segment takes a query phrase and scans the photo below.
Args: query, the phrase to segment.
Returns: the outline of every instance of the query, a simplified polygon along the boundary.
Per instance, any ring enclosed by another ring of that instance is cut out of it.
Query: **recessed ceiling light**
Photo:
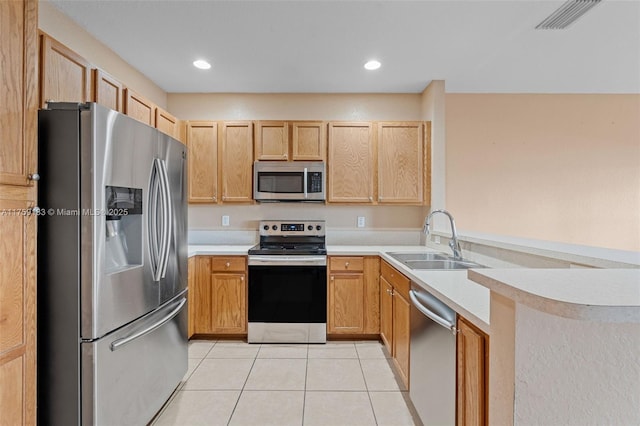
[[[193,62],[193,65],[197,68],[201,69],[206,70],[211,68],[211,64],[204,60],[197,60]]]
[[[381,63],[379,61],[375,60],[371,60],[366,63],[365,62],[364,68],[368,70],[376,70],[381,67]]]

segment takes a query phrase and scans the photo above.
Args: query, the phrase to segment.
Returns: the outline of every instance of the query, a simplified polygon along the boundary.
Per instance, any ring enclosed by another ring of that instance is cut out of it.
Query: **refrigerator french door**
[[[186,147],[145,124],[97,104],[50,103],[47,109],[39,111],[39,159],[38,284],[38,424],[145,425],[161,407],[179,383],[187,367],[186,303],[187,268],[186,221]]]

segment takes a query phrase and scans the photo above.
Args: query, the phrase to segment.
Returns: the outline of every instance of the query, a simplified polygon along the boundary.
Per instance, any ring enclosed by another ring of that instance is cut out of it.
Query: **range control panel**
[[[325,221],[307,221],[285,220],[269,220],[267,221],[260,221],[259,228],[259,236],[325,236]]]

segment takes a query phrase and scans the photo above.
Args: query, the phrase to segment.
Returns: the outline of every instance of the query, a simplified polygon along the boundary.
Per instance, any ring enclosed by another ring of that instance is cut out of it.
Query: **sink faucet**
[[[449,247],[453,250],[454,259],[462,259],[461,249],[458,241],[454,218],[449,212],[443,209],[433,211],[426,217],[424,226],[423,231],[426,235],[428,237],[430,233],[430,223],[432,216],[438,213],[444,214],[449,218],[452,232],[452,237],[449,243]]]

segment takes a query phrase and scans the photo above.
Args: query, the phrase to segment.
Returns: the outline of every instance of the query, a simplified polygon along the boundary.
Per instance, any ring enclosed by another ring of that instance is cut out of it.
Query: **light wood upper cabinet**
[[[458,331],[457,338],[457,424],[462,425],[483,426],[488,424],[488,415],[487,404],[488,398],[487,391],[488,351],[489,345],[487,336],[463,318],[458,315],[457,327]]]
[[[253,193],[252,191],[253,169],[253,129],[252,122],[241,122],[221,122],[220,179],[222,190],[222,202],[252,202]]]
[[[188,203],[216,203],[218,195],[217,181],[218,179],[218,169],[217,165],[218,159],[217,123],[210,121],[191,121],[187,123],[187,144],[189,148],[188,159],[189,180],[188,184],[189,192]]]
[[[125,90],[125,106],[124,110],[125,114],[150,126],[155,127],[155,113],[156,105],[147,99],[127,87]]]
[[[381,122],[377,124],[378,130],[378,202],[383,203],[406,204],[422,204],[424,200],[425,172],[425,159],[424,122]]]
[[[155,127],[162,132],[172,137],[177,140],[181,140],[180,129],[180,124],[178,119],[160,107],[156,107],[155,112]]]
[[[44,108],[46,101],[69,102],[87,102],[92,100],[91,65],[82,57],[46,34],[41,35],[40,89],[41,93],[40,104]]]
[[[35,243],[36,215],[23,215],[18,212],[33,208],[33,201],[0,199],[0,209],[4,211],[16,211],[16,215],[3,215],[0,219],[2,238],[0,238],[0,257],[2,261],[0,273],[0,411],[3,424],[35,424],[36,396],[36,322],[36,284],[35,280],[36,256]],[[3,191],[1,196],[7,195]]]
[[[327,333],[332,334],[378,334],[380,330],[379,287],[379,257],[331,257],[329,259],[328,284],[328,298]]]
[[[257,121],[256,125],[255,146],[255,160],[264,160],[323,161],[326,157],[326,123],[319,121],[292,122],[276,121]]]
[[[192,296],[194,300],[194,334],[244,334],[247,330],[246,256],[197,256],[196,261],[196,279],[195,290]]]
[[[286,161],[289,157],[289,128],[288,123],[280,121],[258,121],[256,124],[255,147],[255,160],[279,160]]]
[[[324,122],[291,122],[292,132],[292,160],[297,161],[323,161],[326,157],[326,130],[327,124]]]
[[[95,102],[119,112],[124,112],[124,86],[117,80],[102,70],[98,69],[93,69],[94,99]]]
[[[374,199],[374,143],[371,123],[329,123],[328,154],[328,188],[327,201],[331,202],[354,203],[372,203]]]
[[[37,45],[37,0],[0,2],[0,53],[2,72],[2,81],[0,88],[0,184],[19,185],[29,185],[33,182],[28,178],[36,171],[37,163],[36,146],[38,95],[37,74],[38,53]]]

